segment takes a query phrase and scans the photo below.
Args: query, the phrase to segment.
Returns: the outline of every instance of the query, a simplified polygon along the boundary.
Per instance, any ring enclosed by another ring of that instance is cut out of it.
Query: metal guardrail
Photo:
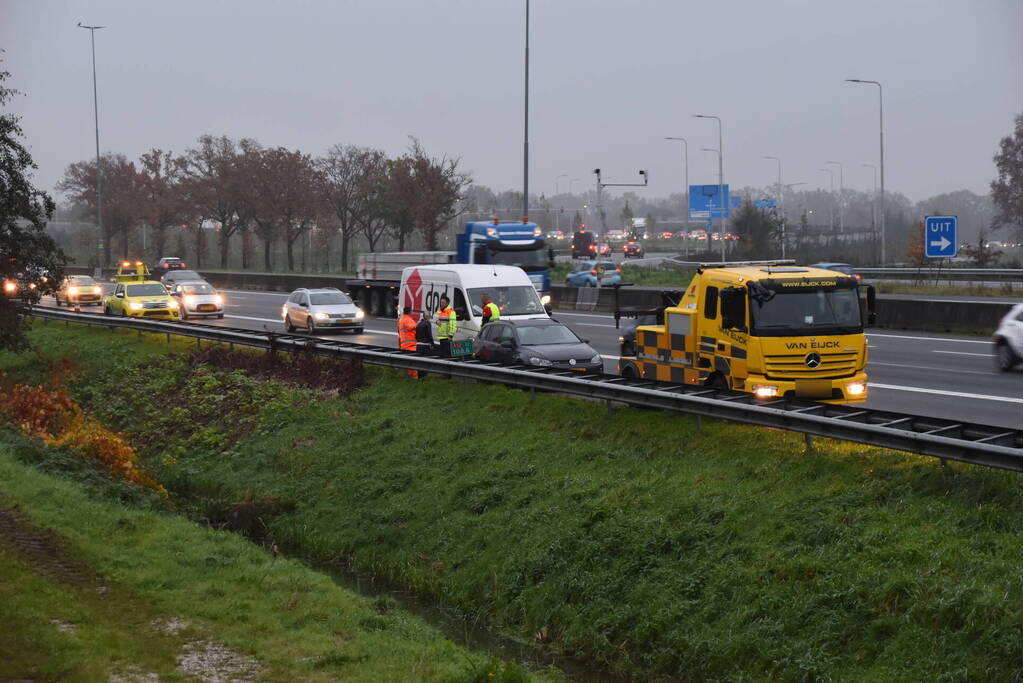
[[[328,357],[358,359],[365,363],[401,369],[413,369],[446,377],[495,382],[524,389],[539,390],[646,408],[651,408],[786,430],[996,468],[1023,472],[1023,430],[887,411],[874,410],[852,405],[833,405],[797,398],[759,401],[747,393],[656,381],[519,366],[506,366],[473,360],[452,360],[376,346],[299,335],[221,327],[187,322],[172,322],[108,316],[35,306],[25,313],[42,318],[114,328],[124,328],[279,351],[312,353]]]
[[[863,268],[857,267],[856,272],[866,278],[886,279],[884,278],[928,281],[954,280],[961,281],[995,281],[1011,283],[1023,283],[1023,269],[948,268],[913,268],[909,267],[895,268]]]

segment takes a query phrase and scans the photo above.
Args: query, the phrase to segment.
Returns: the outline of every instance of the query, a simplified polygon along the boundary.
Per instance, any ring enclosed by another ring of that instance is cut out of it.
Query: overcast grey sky
[[[681,146],[661,140],[668,135],[689,137],[691,183],[717,183],[716,157],[699,149],[718,143],[715,122],[690,118],[696,112],[720,115],[724,122],[725,181],[737,186],[771,184],[777,171],[762,155],[782,157],[784,181],[826,187],[825,160],[844,161],[846,187],[868,190],[878,154],[877,88],[843,82],[848,77],[881,80],[885,86],[886,186],[916,200],[960,188],[987,194],[996,146],[1023,107],[1023,0],[703,0],[532,0],[531,191],[552,193],[556,176],[566,172],[592,188],[593,167],[623,182],[638,178],[638,168],[651,170],[651,197],[681,188]],[[181,151],[204,133],[244,136],[317,154],[336,142],[375,146],[399,155],[413,134],[433,153],[458,156],[477,182],[498,189],[521,189],[524,0],[198,1],[0,0],[0,45],[11,85],[26,94],[14,101],[39,168],[37,183],[51,189],[68,163],[94,155],[90,37],[76,22],[108,25],[97,36],[101,148],[136,157],[151,146]]]

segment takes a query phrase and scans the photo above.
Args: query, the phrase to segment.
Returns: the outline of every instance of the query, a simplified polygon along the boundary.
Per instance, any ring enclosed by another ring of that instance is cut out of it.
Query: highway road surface
[[[896,331],[868,331],[869,349],[870,407],[1017,428],[1023,425],[1023,370],[1007,373],[998,372],[994,367],[991,342],[985,338]],[[225,290],[226,310],[224,319],[196,320],[208,324],[251,329],[284,330],[280,315],[287,293]],[[568,325],[605,357],[605,371],[615,374],[619,351],[613,318],[609,314],[556,311],[554,317]],[[396,346],[396,322],[390,319],[367,318],[363,334],[355,335],[345,332],[330,332],[319,336],[384,346]]]

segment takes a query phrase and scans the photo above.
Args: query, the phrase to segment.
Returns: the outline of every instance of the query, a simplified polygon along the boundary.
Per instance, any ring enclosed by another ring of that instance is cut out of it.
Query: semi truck
[[[802,397],[833,403],[853,403],[865,401],[868,395],[868,349],[863,326],[875,323],[875,295],[872,287],[865,287],[865,297],[860,298],[861,284],[855,278],[824,269],[794,266],[792,261],[700,264],[687,289],[668,299],[660,308],[647,311],[624,311],[625,316],[655,314],[656,324],[636,326],[634,343],[622,346],[618,369],[621,376],[736,390],[754,394],[759,399]],[[616,325],[624,313],[618,308]]]
[[[394,317],[397,310],[402,273],[407,268],[415,266],[446,265],[474,265],[515,266],[524,271],[545,305],[550,302],[550,270],[553,265],[553,252],[547,245],[540,227],[532,222],[510,221],[495,221],[474,221],[466,223],[463,232],[457,235],[456,251],[386,252],[361,254],[358,261],[357,278],[348,282],[349,295],[367,312],[380,317]]]

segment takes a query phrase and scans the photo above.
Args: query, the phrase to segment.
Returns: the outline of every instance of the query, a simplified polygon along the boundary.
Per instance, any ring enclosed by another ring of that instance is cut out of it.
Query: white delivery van
[[[430,315],[432,334],[437,338],[437,323],[435,315],[441,296],[447,296],[457,316],[456,340],[475,339],[481,329],[483,306],[481,299],[485,293],[501,308],[502,319],[549,318],[548,313],[527,273],[516,266],[488,265],[437,264],[408,267],[403,270],[398,301],[398,316],[405,306],[410,306],[417,321],[424,312]]]

